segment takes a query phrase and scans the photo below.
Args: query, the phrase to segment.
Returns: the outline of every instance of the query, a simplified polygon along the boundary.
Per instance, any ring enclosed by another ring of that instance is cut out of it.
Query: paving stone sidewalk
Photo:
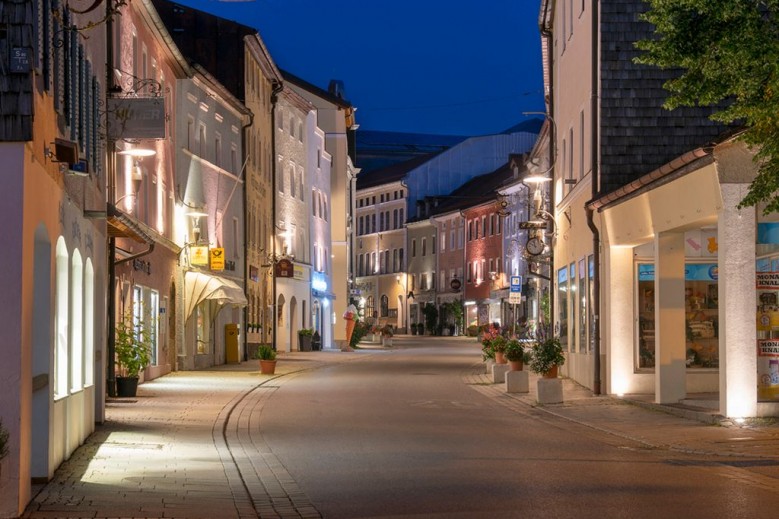
[[[533,409],[576,424],[636,442],[648,448],[666,449],[693,454],[754,458],[779,458],[779,426],[775,420],[752,420],[740,425],[705,409],[681,405],[668,406],[651,403],[646,397],[628,396],[620,398],[608,396],[596,396],[589,390],[568,379],[563,379],[564,403],[540,406],[537,402],[537,375],[530,373],[530,393],[506,393],[504,384],[493,384],[491,375],[487,375],[484,364],[478,363],[465,376],[466,383],[510,408],[519,409]]]

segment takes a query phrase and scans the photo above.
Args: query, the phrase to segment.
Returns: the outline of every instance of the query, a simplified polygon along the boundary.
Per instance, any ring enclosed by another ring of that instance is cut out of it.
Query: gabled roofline
[[[292,74],[285,70],[280,70],[283,80],[299,87],[331,103],[339,106],[343,108],[352,108],[352,104],[348,101],[340,98],[323,89]]]

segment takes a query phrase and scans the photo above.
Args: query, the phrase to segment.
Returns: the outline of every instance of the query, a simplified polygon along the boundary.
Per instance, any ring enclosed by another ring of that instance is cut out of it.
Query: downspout
[[[275,271],[276,263],[276,181],[277,170],[276,149],[276,105],[278,101],[278,95],[283,88],[282,82],[278,82],[273,88],[271,96],[271,136],[272,152],[274,156],[272,163],[271,188],[272,222],[271,264],[272,288],[272,301],[271,308],[273,309],[271,317],[272,327],[272,346],[275,351],[277,348],[277,287]]]
[[[106,380],[108,397],[116,397],[116,385],[115,346],[116,334],[115,330],[116,320],[115,312],[116,288],[115,256],[116,252],[116,240],[112,235],[108,241],[108,279],[106,308],[107,316],[107,327]],[[114,81],[114,49],[113,18],[114,4],[113,0],[107,0],[106,5],[106,98],[117,88]],[[106,164],[107,184],[107,203],[112,205],[115,199],[115,188],[116,176],[114,141],[108,138],[107,143]]]
[[[599,88],[598,75],[599,53],[599,2],[594,0],[592,8],[592,53],[591,72],[592,76],[591,95],[591,160],[592,164],[591,177],[591,200],[597,199],[599,191],[599,145],[598,132],[599,128],[598,107]],[[600,239],[599,230],[594,221],[594,210],[590,205],[586,205],[587,223],[593,235],[593,318],[592,335],[594,360],[593,367],[593,394],[597,395],[601,394],[600,329],[599,315],[600,311]]]
[[[556,166],[556,120],[554,112],[554,41],[552,32],[542,23],[539,31],[546,37],[549,77],[548,112],[551,116],[551,123],[549,133],[549,164]],[[556,279],[554,267],[554,245],[550,249],[548,285],[549,289],[549,323],[544,323],[549,327],[549,336],[553,336],[554,326],[555,294],[554,279]],[[555,189],[551,186],[549,196],[549,207],[553,212],[556,206],[555,195],[554,197]],[[549,2],[546,2],[544,8],[546,10],[542,20],[547,20],[549,9]],[[539,312],[541,299],[539,297]],[[554,171],[551,176],[554,180]]]
[[[243,248],[244,256],[243,288],[245,295],[249,293],[248,289],[249,269],[249,234],[246,216],[248,213],[248,181],[244,185],[243,196],[244,216],[243,220],[244,224],[244,244]],[[254,124],[254,115],[251,111],[249,114],[249,122],[243,126],[242,143],[242,148],[245,152],[246,158],[246,167],[248,167],[249,151],[248,153],[247,137],[248,129]],[[243,314],[244,328],[248,330],[249,316],[249,310],[250,304],[243,308]],[[244,338],[244,361],[248,360],[248,333],[246,334],[241,334]]]

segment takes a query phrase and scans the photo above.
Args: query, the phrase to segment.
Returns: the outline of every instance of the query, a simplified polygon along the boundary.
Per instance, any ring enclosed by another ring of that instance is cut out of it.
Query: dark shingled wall
[[[674,71],[663,71],[657,68],[634,64],[632,60],[639,52],[632,42],[653,37],[653,26],[639,20],[638,15],[648,9],[642,0],[601,0],[601,58],[600,111],[601,194],[609,193],[685,153],[708,143],[724,132],[726,128],[709,120],[710,108],[680,108],[670,112],[661,106],[668,96],[662,84],[674,75]]]
[[[24,0],[3,0],[0,4],[0,61],[0,141],[11,141],[20,142],[32,140],[33,105],[32,98],[32,73],[10,73],[10,48],[26,48],[34,65],[34,39],[35,15],[32,2]]]

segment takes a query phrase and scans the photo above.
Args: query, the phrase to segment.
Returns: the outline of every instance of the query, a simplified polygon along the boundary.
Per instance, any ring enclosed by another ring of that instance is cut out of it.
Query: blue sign
[[[510,292],[520,292],[521,294],[522,281],[522,277],[520,276],[511,276],[510,281]]]
[[[685,281],[718,281],[718,264],[693,264],[687,263],[685,266]],[[654,281],[655,277],[654,264],[638,264],[638,273],[639,281]]]

